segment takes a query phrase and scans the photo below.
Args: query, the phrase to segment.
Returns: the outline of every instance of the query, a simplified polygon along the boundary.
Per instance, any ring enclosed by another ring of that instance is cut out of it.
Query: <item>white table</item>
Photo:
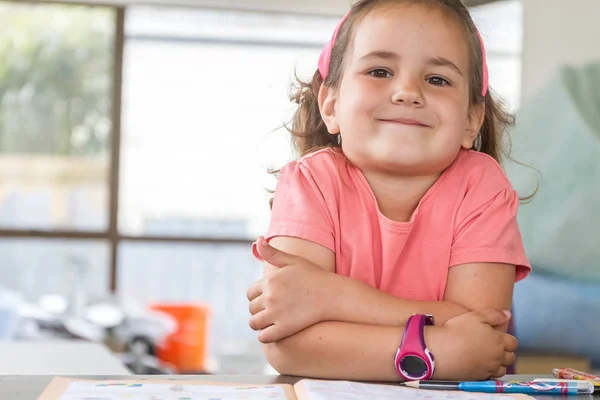
[[[131,375],[131,373],[117,357],[105,347],[100,344],[89,342],[64,340],[66,341],[33,342],[0,342],[0,375]]]

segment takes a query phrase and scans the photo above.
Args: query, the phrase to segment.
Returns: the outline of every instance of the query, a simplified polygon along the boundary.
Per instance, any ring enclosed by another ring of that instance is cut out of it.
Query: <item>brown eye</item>
[[[390,72],[384,69],[375,69],[371,71],[370,70],[369,74],[377,78],[387,78],[392,76]]]
[[[433,85],[438,86],[446,86],[450,84],[446,79],[439,77],[431,77],[427,79],[427,82]]]

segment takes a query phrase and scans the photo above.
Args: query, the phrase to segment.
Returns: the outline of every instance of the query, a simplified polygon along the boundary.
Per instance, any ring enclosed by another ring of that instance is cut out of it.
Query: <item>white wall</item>
[[[579,65],[594,60],[600,60],[600,0],[523,0],[523,24],[522,95],[524,101],[542,87],[556,67],[564,63]]]

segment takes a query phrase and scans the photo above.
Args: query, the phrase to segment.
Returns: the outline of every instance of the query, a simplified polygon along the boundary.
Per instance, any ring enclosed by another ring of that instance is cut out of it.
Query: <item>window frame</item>
[[[67,230],[7,229],[0,228],[0,238],[55,239],[71,240],[94,239],[108,242],[110,249],[109,279],[110,285],[109,291],[113,293],[118,290],[118,255],[120,243],[128,241],[154,242],[237,244],[246,244],[250,247],[252,241],[247,238],[219,238],[213,237],[161,235],[124,235],[119,232],[118,224],[120,184],[119,180],[120,172],[121,146],[121,125],[124,51],[125,43],[125,27],[126,7],[97,3],[93,4],[78,2],[54,1],[22,1],[8,0],[7,3],[52,4],[60,4],[78,6],[112,8],[116,14],[115,33],[114,37],[113,72],[111,96],[112,104],[111,115],[112,127],[110,139],[110,151],[108,191],[109,201],[109,221],[108,228],[103,231],[81,230]]]

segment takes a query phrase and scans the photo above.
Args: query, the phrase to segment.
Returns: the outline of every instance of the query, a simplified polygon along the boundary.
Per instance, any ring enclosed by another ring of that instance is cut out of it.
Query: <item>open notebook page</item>
[[[216,383],[169,381],[77,381],[60,378],[56,378],[38,400],[187,400],[296,400],[291,386],[281,385],[233,385]]]

